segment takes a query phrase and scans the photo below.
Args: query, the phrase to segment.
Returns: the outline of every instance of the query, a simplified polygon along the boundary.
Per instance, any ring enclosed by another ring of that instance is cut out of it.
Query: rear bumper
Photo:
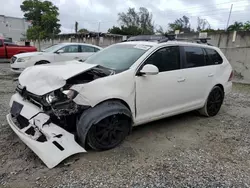
[[[85,152],[87,151],[75,142],[74,135],[68,132],[55,124],[48,121],[50,117],[47,114],[43,113],[41,109],[27,101],[23,100],[23,98],[18,94],[14,94],[11,99],[10,104],[11,107],[14,101],[24,106],[22,107],[20,112],[20,116],[24,117],[27,121],[27,125],[21,126],[15,121],[16,119],[10,114],[7,115],[7,120],[9,124],[12,129],[25,144],[38,155],[41,160],[46,164],[48,168],[52,168],[59,164],[61,161],[70,156],[77,153]]]

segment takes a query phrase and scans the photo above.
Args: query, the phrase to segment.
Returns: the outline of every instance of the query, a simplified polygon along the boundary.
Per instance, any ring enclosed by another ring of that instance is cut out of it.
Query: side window
[[[205,66],[205,56],[203,51],[202,48],[198,47],[194,47],[188,46],[190,47],[184,47],[184,51],[186,56],[186,68],[191,68],[196,67]]]
[[[94,48],[94,52],[97,52],[101,50],[97,48]]]
[[[173,70],[180,69],[180,54],[179,47],[175,46],[171,47],[166,47],[161,49],[157,51],[147,59],[145,64],[152,64],[158,67],[159,71],[160,72],[169,71]]]
[[[213,49],[208,49],[209,48],[205,49],[205,50],[207,54],[206,57],[207,55],[206,60],[206,65],[211,65],[222,64],[223,62],[223,60],[217,51]]]
[[[61,50],[63,50],[63,53],[78,53],[78,45],[70,45],[66,46],[60,49]]]
[[[81,52],[95,52],[95,51],[94,47],[89,46],[81,45]]]
[[[3,45],[3,43],[1,39],[0,41],[0,47],[4,46]]]

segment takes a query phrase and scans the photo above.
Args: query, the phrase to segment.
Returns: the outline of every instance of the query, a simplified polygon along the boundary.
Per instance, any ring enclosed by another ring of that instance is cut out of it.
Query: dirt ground
[[[122,145],[112,150],[101,152],[90,151],[84,154],[78,154],[68,158],[54,169],[48,169],[34,153],[26,146],[22,143],[7,124],[5,117],[9,110],[8,102],[15,89],[16,84],[13,80],[14,76],[4,76],[8,73],[8,64],[0,64],[0,164],[0,187],[26,188],[33,187],[49,187],[68,188],[91,187],[210,187],[250,187],[250,86],[244,85],[234,84],[233,91],[230,95],[226,97],[224,104],[220,112],[216,117],[210,118],[201,117],[192,112],[137,127]]]

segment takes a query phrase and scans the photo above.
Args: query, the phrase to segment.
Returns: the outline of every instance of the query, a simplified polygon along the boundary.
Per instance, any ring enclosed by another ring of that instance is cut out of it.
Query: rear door
[[[60,49],[58,49],[63,51],[64,52],[57,54],[55,52],[55,62],[65,61],[74,60],[78,60],[79,58],[80,50],[80,46],[78,45],[72,44],[74,45],[67,45],[63,47]]]
[[[214,78],[216,71],[216,67],[207,65],[208,57],[207,52],[202,48],[198,46],[182,46],[182,53],[184,60],[184,64],[183,75],[185,78],[185,87],[186,95],[183,96],[185,101],[189,101],[188,102],[186,106],[189,110],[199,107],[203,106],[208,94],[213,86],[214,84]]]
[[[92,47],[93,46],[84,45],[80,45],[80,49],[79,58],[80,59],[84,61],[85,60],[90,56],[96,52],[96,48]]]

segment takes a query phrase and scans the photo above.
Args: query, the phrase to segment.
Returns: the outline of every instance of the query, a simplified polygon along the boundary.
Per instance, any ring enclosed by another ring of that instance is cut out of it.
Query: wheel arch
[[[107,98],[109,99],[105,99],[105,100],[100,102],[95,105],[96,106],[102,103],[109,101],[115,101],[120,102],[127,107],[130,111],[132,114],[131,108],[125,100],[118,98]]]
[[[221,84],[217,84],[214,86],[217,86],[221,88],[224,93],[224,86]]]
[[[87,110],[82,113],[76,125],[77,132],[79,135],[79,132],[82,136],[78,135],[78,137],[80,136],[80,142],[84,145],[86,144],[86,140],[87,136],[89,130],[92,125],[98,122],[105,117],[112,115],[114,111],[118,109],[118,113],[123,114],[131,118],[131,124],[129,133],[131,132],[133,123],[133,116],[128,104],[123,100],[115,98],[110,98],[99,103]],[[108,107],[112,102],[115,102],[113,107],[112,108],[114,109],[112,109]],[[119,103],[122,104],[119,109]],[[122,107],[122,105],[126,107],[127,108]],[[81,129],[83,131],[78,131]],[[107,109],[105,112],[105,108]]]
[[[51,63],[47,60],[40,60],[38,61],[33,65],[47,64]],[[45,63],[39,63],[41,62],[47,62]]]

